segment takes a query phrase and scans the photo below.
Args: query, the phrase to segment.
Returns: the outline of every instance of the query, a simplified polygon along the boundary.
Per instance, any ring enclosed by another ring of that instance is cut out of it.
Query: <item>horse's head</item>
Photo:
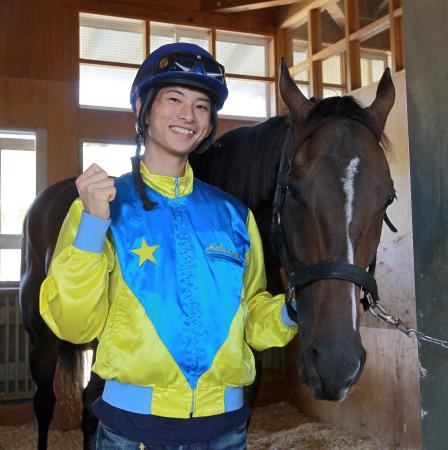
[[[289,110],[293,126],[291,150],[289,162],[288,184],[281,211],[282,227],[291,264],[295,271],[314,266],[319,263],[334,262],[343,263],[337,271],[349,266],[366,269],[375,259],[386,209],[396,195],[388,165],[381,143],[385,122],[396,97],[389,70],[385,72],[379,84],[376,97],[371,106],[363,108],[352,97],[335,97],[318,101],[311,101],[305,98],[289,75],[286,65],[282,62],[280,92]],[[361,308],[359,285],[327,274],[302,285],[297,293],[298,325],[302,343],[301,376],[311,388],[316,398],[328,400],[344,400],[347,389],[361,376],[366,356],[359,333]]]

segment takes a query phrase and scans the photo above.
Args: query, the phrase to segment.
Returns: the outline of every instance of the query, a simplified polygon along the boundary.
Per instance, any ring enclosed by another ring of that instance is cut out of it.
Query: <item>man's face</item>
[[[211,103],[209,97],[202,92],[178,86],[169,86],[161,89],[158,93],[146,118],[148,124],[149,142],[149,151],[166,153],[183,157],[187,157],[211,132]]]

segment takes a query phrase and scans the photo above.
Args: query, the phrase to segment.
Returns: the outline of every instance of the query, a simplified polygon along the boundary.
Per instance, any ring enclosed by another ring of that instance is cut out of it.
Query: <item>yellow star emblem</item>
[[[139,255],[139,267],[141,267],[146,260],[149,260],[155,264],[157,264],[157,262],[154,256],[154,252],[160,247],[158,245],[152,246],[148,246],[145,240],[145,238],[142,238],[142,243],[140,248],[137,248],[130,251],[138,255]]]

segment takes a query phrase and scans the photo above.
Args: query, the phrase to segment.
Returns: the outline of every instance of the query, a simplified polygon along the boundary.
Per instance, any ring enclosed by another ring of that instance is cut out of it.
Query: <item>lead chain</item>
[[[416,330],[417,329],[407,327],[400,319],[387,313],[384,308],[377,303],[371,301],[368,311],[379,320],[383,320],[387,325],[392,326],[396,328],[405,334],[409,337],[416,337],[419,341],[423,341],[435,344],[440,346],[448,350],[448,341],[435,338],[428,336],[421,332]]]

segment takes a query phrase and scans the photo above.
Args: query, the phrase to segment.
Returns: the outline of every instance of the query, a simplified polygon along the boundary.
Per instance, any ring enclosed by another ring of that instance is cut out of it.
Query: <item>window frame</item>
[[[24,128],[13,128],[0,126],[0,133],[12,133],[35,134],[35,147],[34,151],[36,152],[36,195],[47,186],[47,130],[39,128],[34,129]],[[0,250],[21,250],[22,232],[19,234],[10,234],[2,233],[0,229]],[[4,281],[0,280],[0,288],[6,287],[17,286],[20,280],[8,280]],[[15,150],[15,148],[8,148],[8,150]],[[29,151],[18,148],[16,150]],[[1,212],[1,202],[0,204],[0,214]]]
[[[226,72],[226,78],[229,80],[241,80],[267,82],[266,95],[266,116],[261,117],[220,114],[220,118],[232,120],[241,120],[257,122],[275,115],[277,102],[275,84],[276,80],[275,76],[274,57],[275,35],[271,34],[266,34],[248,33],[230,30],[214,27],[203,27],[193,26],[181,23],[163,22],[159,20],[154,20],[105,14],[95,14],[85,11],[79,11],[78,18],[78,30],[80,29],[83,15],[88,20],[94,19],[94,16],[117,19],[118,23],[120,19],[127,20],[141,20],[143,24],[143,33],[142,38],[144,42],[143,49],[144,53],[142,62],[149,54],[151,39],[151,24],[162,26],[172,26],[181,29],[191,29],[200,32],[205,32],[208,36],[208,49],[210,53],[216,57],[216,48],[217,34],[222,33],[236,38],[228,42],[246,42],[251,39],[263,38],[267,40],[268,44],[265,51],[268,76],[265,77],[236,74]],[[106,67],[128,69],[138,69],[140,65],[134,64],[113,62],[81,58],[79,53],[78,68],[80,73],[82,65],[93,65]],[[119,111],[124,111],[129,112],[131,108],[112,107],[108,106],[80,104],[78,99],[78,104],[81,109],[89,109]],[[81,48],[81,38],[79,35],[79,48]]]
[[[122,139],[112,139],[90,138],[83,137],[78,139],[78,163],[77,172],[79,176],[83,171],[83,147],[84,143],[94,143],[110,145],[123,145],[132,146],[135,148],[136,145],[134,140]],[[129,166],[129,173],[131,170],[131,163]],[[142,152],[145,150],[142,148]]]

